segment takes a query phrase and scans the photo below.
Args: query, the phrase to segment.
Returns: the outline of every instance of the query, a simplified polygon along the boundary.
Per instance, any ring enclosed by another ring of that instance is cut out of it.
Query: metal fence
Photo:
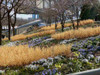
[[[38,24],[42,22],[41,20],[37,20],[30,22],[26,24],[20,26],[16,28],[15,29],[15,34],[20,34],[21,33],[30,27],[31,27]],[[2,35],[8,36],[8,30],[1,32],[4,34]],[[13,34],[13,30],[11,30],[11,36]]]

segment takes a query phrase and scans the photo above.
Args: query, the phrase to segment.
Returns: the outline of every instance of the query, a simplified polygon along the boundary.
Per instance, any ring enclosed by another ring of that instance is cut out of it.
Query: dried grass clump
[[[21,35],[16,35],[11,37],[11,40],[14,41],[22,40],[26,38],[27,37],[23,34],[19,34]],[[5,41],[9,39],[7,38],[2,39],[5,40]]]
[[[89,24],[94,23],[94,20],[89,19],[87,20],[80,21],[79,26],[80,24],[80,26]],[[50,25],[52,26],[46,26],[41,28],[41,30],[54,30],[55,28],[55,24]],[[66,23],[64,26],[64,27],[68,27],[72,26],[72,23]],[[61,24],[59,22],[57,25],[57,29],[60,29],[61,28]],[[75,26],[77,26],[77,22],[74,22]]]
[[[49,31],[44,31],[31,34],[27,35],[22,34],[13,36],[11,37],[11,41],[12,41],[25,40],[27,38],[29,38],[39,36],[43,36],[51,34],[54,34],[55,32],[55,30],[51,30]],[[7,38],[2,39],[5,40],[5,41],[9,39]]]
[[[67,45],[56,45],[51,47],[45,48],[36,47],[34,48],[28,48],[28,46],[24,46],[20,45],[21,46],[15,46],[11,47],[5,46],[0,47],[0,65],[1,67],[12,66],[21,66],[29,64],[34,61],[36,61],[42,58],[44,58],[53,57],[63,53],[64,54],[65,54],[69,55],[71,52],[71,45],[65,46]]]
[[[71,30],[61,33],[51,35],[51,37],[58,40],[63,39],[69,39],[78,38],[82,39],[80,38],[85,38],[93,36],[100,35],[100,27],[95,27],[97,28],[89,28],[83,29],[85,28],[80,28],[77,30]]]
[[[29,38],[32,37],[39,36],[43,36],[51,34],[54,34],[55,32],[55,30],[51,30],[47,31],[44,31],[40,32],[27,35],[25,36]]]
[[[95,22],[94,20],[88,19],[89,20],[84,20],[79,22],[79,24],[80,26],[88,24],[91,24]],[[77,22],[74,22],[75,26],[77,26]]]

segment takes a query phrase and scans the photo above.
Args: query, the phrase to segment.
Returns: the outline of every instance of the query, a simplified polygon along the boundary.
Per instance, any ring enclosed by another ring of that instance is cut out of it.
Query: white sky
[[[32,18],[32,14],[17,14],[17,18],[25,19]]]

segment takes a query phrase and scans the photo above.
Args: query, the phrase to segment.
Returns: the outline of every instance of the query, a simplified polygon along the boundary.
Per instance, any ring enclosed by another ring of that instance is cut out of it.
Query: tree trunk
[[[76,10],[77,22],[77,30],[79,27],[79,17],[78,8],[77,6]]]
[[[74,30],[75,30],[75,26],[73,22],[72,25]]]
[[[79,27],[79,19],[77,19],[77,30]]]
[[[0,45],[2,45],[2,26],[0,22]]]
[[[75,27],[73,18],[71,16],[72,25],[74,30],[75,30]]]
[[[15,28],[16,27],[12,26],[13,30],[13,36],[15,36]]]
[[[61,16],[62,18],[61,19],[62,31],[63,33],[64,31],[64,27],[65,21],[64,12]]]
[[[62,32],[64,32],[64,23],[61,23],[62,27]]]
[[[0,45],[2,45],[2,27],[1,16],[1,10],[0,11]],[[0,7],[1,8],[1,4]]]
[[[55,32],[57,29],[57,18],[55,18]]]
[[[8,11],[8,39],[11,40],[10,35],[11,31],[10,33],[11,28],[10,19],[10,13]]]
[[[49,23],[51,27],[51,18],[49,18]]]
[[[14,8],[14,16],[13,14],[14,18],[13,22],[14,21],[13,23],[12,20],[10,19],[13,30],[13,36],[15,36],[15,27],[17,19],[17,15],[16,17],[17,13],[16,15],[17,12]]]
[[[55,30],[57,30],[57,23],[55,23]]]

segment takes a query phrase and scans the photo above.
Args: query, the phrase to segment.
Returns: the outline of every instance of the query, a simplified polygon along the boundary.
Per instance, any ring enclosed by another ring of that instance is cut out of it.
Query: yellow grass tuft
[[[12,42],[13,41],[22,40],[26,38],[27,37],[23,34],[19,34],[21,35],[16,35],[11,37]],[[3,40],[8,40],[8,38],[4,38]]]
[[[56,33],[55,32],[55,30],[52,30],[48,31],[44,31],[31,34],[25,36],[28,37],[31,38],[29,37],[41,36],[52,34]]]
[[[47,31],[43,31],[31,34],[27,35],[22,34],[13,36],[11,37],[11,41],[26,40],[24,39],[29,38],[37,36],[41,36],[53,34],[55,33],[55,25],[54,24],[50,26],[47,26],[40,29],[43,30],[49,30]],[[82,20],[84,21],[80,21],[79,25],[82,25],[94,23],[94,21],[92,20]],[[66,23],[65,26],[66,27],[72,26],[72,23]],[[58,23],[57,29],[60,29],[61,27],[60,23]],[[4,38],[3,40],[8,40],[8,38]],[[77,22],[73,23],[76,25],[77,25]]]
[[[25,40],[27,38],[29,38],[38,36],[42,36],[52,34],[56,33],[55,32],[55,30],[51,30],[49,31],[44,31],[31,34],[27,35],[22,34],[13,36],[11,37],[11,41],[12,41]],[[8,38],[4,38],[3,40],[8,40]]]
[[[28,46],[24,45],[26,46],[19,45],[21,46],[15,46],[11,47],[5,46],[0,47],[0,66],[4,67],[9,66],[22,66],[28,64],[29,64],[34,61],[36,61],[42,58],[46,58],[56,56],[63,53],[69,55],[71,52],[71,45],[65,46],[67,45],[56,45],[51,47],[45,48],[36,47],[34,48],[28,48]]]
[[[85,28],[80,28],[77,30],[72,30],[66,31],[62,33],[55,34],[51,35],[51,37],[58,40],[62,39],[66,39],[79,38],[85,38],[93,36],[100,35],[100,27],[95,27],[97,28],[89,28],[83,29]]]
[[[79,25],[81,26],[84,25],[94,23],[94,20],[89,19],[87,20],[80,21]],[[50,25],[52,26],[46,26],[41,28],[41,30],[54,30],[55,28],[55,24]],[[67,23],[63,26],[66,27],[72,26],[72,23]],[[57,25],[57,29],[60,29],[61,28],[61,24],[59,22]],[[75,26],[77,25],[77,22],[74,22]]]

